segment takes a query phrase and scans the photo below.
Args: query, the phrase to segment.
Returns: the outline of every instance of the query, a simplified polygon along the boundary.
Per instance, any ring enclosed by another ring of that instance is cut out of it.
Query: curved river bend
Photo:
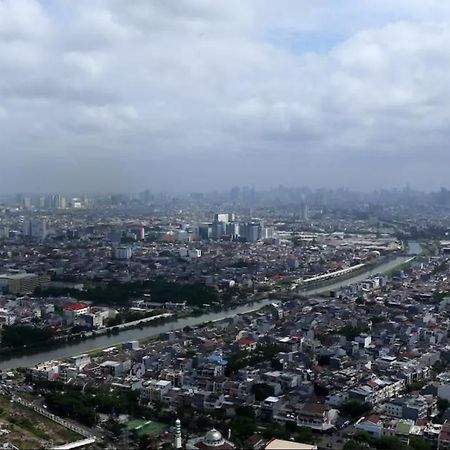
[[[219,320],[250,312],[272,303],[274,299],[269,299],[237,307],[229,310],[213,313],[208,313],[198,316],[179,319],[161,325],[125,330],[115,335],[102,335],[95,338],[43,351],[32,354],[13,357],[0,361],[0,371],[18,367],[31,367],[41,362],[67,358],[71,356],[88,352],[98,348],[104,348],[116,345],[122,342],[142,339],[158,335],[165,332],[180,329],[186,326],[195,326],[206,322]],[[332,284],[309,290],[307,294],[312,294],[327,291],[356,283],[374,275],[387,272],[410,260],[412,256],[421,253],[421,246],[416,242],[409,242],[408,256],[400,256],[364,272]]]

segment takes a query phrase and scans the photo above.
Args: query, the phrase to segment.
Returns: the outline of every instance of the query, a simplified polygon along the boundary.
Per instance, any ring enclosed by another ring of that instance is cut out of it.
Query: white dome
[[[217,430],[216,429],[212,429],[206,433],[205,437],[203,441],[205,445],[212,446],[219,446],[223,444],[224,440],[221,433]]]

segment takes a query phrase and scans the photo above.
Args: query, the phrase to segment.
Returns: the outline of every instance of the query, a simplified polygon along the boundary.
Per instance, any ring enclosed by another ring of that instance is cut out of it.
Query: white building
[[[376,438],[380,438],[383,434],[383,422],[381,421],[379,416],[375,415],[371,415],[369,416],[360,418],[353,427],[359,432],[365,432]]]
[[[13,314],[8,310],[4,308],[0,308],[0,329],[3,325],[8,326],[14,324],[16,320],[16,316]]]
[[[131,259],[132,255],[132,248],[128,246],[119,246],[114,249],[114,258],[120,260],[127,260]]]
[[[203,252],[199,249],[194,249],[183,248],[179,249],[179,255],[181,258],[196,259],[201,257],[202,253]]]

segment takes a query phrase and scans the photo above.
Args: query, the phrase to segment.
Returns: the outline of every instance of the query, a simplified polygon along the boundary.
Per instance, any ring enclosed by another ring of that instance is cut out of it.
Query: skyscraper
[[[32,238],[41,239],[45,239],[47,235],[47,224],[45,220],[25,220],[23,224],[23,236]]]
[[[308,220],[309,218],[309,211],[308,204],[305,202],[303,202],[300,207],[300,215],[299,213],[300,220]]]

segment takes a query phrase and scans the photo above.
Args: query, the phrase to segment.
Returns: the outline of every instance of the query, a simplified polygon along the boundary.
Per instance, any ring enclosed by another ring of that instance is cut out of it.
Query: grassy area
[[[127,428],[131,431],[133,431],[137,433],[139,437],[146,435],[153,436],[157,436],[168,429],[168,425],[163,423],[152,421],[137,420],[133,420],[127,423]]]
[[[160,338],[155,336],[154,336],[151,336],[147,337],[140,339],[139,340],[140,345],[143,345],[148,344],[152,342],[156,341]]]
[[[421,241],[420,244],[422,247],[422,255],[427,256],[434,256],[439,254],[439,245],[437,241]]]
[[[113,346],[106,346],[101,348],[97,348],[92,350],[88,352],[86,352],[86,354],[93,358],[98,357],[104,355],[103,351],[106,349],[113,348],[119,349],[120,346],[119,345],[115,345]]]
[[[388,277],[392,277],[394,273],[404,270],[408,268],[414,263],[416,262],[416,258],[414,258],[407,262],[402,263],[392,268],[388,271],[386,271],[385,270],[384,275]]]
[[[5,442],[9,442],[21,449],[42,449],[47,447],[48,442],[52,441],[52,444],[62,444],[80,439],[80,436],[46,418],[31,410],[16,403],[11,403],[10,399],[4,396],[0,396],[0,427],[9,432],[0,438],[0,445]]]

